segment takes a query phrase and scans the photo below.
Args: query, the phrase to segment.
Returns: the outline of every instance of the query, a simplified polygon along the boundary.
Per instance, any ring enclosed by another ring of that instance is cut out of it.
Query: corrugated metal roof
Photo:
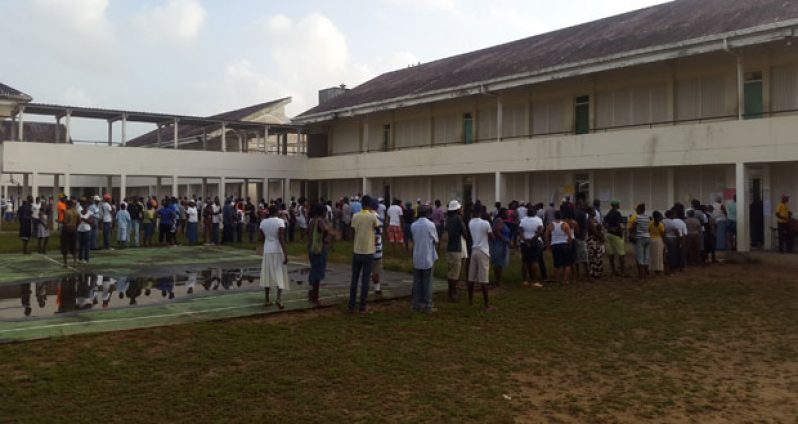
[[[298,118],[309,115],[343,109],[404,96],[417,95],[489,80],[539,71],[557,66],[588,61],[632,51],[677,43],[714,35],[727,33],[798,18],[798,0],[678,0],[667,3],[471,52],[383,74],[301,114]]]
[[[0,82],[0,99],[7,99],[28,102],[32,100],[32,97],[22,92]]]

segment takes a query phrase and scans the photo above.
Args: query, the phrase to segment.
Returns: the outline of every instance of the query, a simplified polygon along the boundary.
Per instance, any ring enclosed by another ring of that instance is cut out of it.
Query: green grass
[[[0,346],[0,422],[68,422],[98,420],[109,422],[498,422],[773,421],[792,422],[798,415],[798,289],[795,284],[796,265],[735,264],[693,269],[682,275],[654,280],[644,285],[630,279],[550,287],[540,290],[518,288],[517,258],[514,254],[506,276],[507,288],[492,292],[499,310],[489,314],[464,302],[446,305],[442,296],[435,297],[440,311],[430,317],[411,313],[406,301],[387,302],[370,315],[346,315],[341,308],[192,324],[108,334],[88,335]],[[387,249],[386,268],[407,270],[410,260]],[[337,242],[331,260],[347,261],[351,245]],[[292,254],[301,255],[305,247],[298,243],[289,246]]]

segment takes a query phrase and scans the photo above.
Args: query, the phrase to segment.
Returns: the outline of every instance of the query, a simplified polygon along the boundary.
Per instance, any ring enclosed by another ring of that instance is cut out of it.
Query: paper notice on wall
[[[563,194],[566,195],[573,195],[574,193],[574,186],[572,185],[564,185],[562,189]]]
[[[611,194],[609,190],[600,190],[598,194],[598,199],[602,202],[607,202],[611,201]]]

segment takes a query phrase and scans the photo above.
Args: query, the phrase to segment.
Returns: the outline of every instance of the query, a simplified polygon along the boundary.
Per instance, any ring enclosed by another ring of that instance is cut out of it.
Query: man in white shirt
[[[542,283],[536,280],[535,264],[539,264],[539,260],[543,250],[543,244],[540,238],[543,232],[544,227],[543,220],[538,217],[533,208],[527,209],[527,215],[522,218],[519,224],[522,238],[521,248],[522,260],[522,269],[523,285],[528,286],[532,282],[535,287],[542,288]]]
[[[411,226],[414,241],[413,252],[413,261],[414,269],[413,274],[412,307],[414,311],[430,313],[435,312],[432,301],[432,274],[434,264],[438,257],[437,253],[438,233],[435,224],[429,219],[430,211],[429,206],[421,206],[418,213],[419,217]]]
[[[404,237],[402,229],[402,222],[403,210],[398,201],[396,201],[387,209],[388,225],[388,241],[392,246],[395,253],[396,248],[396,244],[404,245]]]
[[[276,206],[269,207],[269,218],[263,220],[260,224],[260,230],[264,236],[264,245],[260,278],[260,287],[264,288],[265,300],[265,306],[271,305],[269,298],[270,287],[277,287],[277,292],[276,304],[280,310],[284,308],[281,302],[282,291],[288,288],[289,284],[287,265],[288,261],[285,245],[285,230],[286,226],[285,221],[278,217],[278,210]]]
[[[103,201],[100,205],[100,214],[102,219],[103,227],[103,249],[107,250],[111,250],[110,243],[111,232],[113,224],[113,215],[111,203],[111,199],[110,195],[106,194],[103,199]]]
[[[476,282],[480,283],[482,289],[485,311],[491,311],[495,308],[489,307],[488,291],[490,254],[489,245],[490,240],[493,236],[491,224],[485,218],[488,214],[484,205],[480,208],[474,207],[473,216],[468,225],[473,242],[467,282],[468,290],[469,304],[473,305],[473,298],[474,286]]]

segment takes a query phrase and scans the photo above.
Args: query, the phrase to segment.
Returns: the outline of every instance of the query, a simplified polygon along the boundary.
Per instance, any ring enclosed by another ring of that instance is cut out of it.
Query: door
[[[392,199],[391,194],[390,185],[384,185],[384,189],[383,198],[385,200],[386,204],[390,205],[392,203]]]
[[[472,177],[465,177],[463,185],[463,193],[462,191],[464,203],[469,203],[473,202],[472,196],[473,190],[473,181]]]
[[[590,127],[590,96],[580,96],[575,98],[575,107],[574,114],[575,120],[574,124],[575,134],[585,134],[589,133]]]
[[[471,113],[467,113],[464,115],[463,124],[464,144],[473,144],[473,119]]]
[[[754,72],[747,74],[746,73],[744,87],[744,119],[755,119],[763,117],[764,107],[763,93],[762,72]]]

